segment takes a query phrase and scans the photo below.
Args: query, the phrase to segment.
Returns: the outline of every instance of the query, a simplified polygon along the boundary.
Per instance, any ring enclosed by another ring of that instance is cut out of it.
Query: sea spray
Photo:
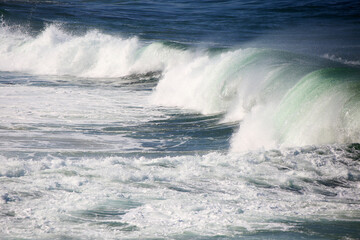
[[[135,73],[145,73],[151,71],[161,70],[162,66],[162,57],[158,58],[153,58],[144,64],[144,60],[139,55],[143,49],[137,38],[129,38],[125,39],[118,36],[113,36],[101,33],[96,30],[90,31],[82,35],[73,35],[63,30],[59,24],[53,24],[48,26],[38,35],[34,37],[24,33],[6,28],[1,29],[2,32],[0,50],[2,57],[0,61],[0,71],[15,71],[41,75],[66,75],[80,77],[101,78],[120,77]],[[149,58],[146,54],[149,50],[145,50],[144,59]]]

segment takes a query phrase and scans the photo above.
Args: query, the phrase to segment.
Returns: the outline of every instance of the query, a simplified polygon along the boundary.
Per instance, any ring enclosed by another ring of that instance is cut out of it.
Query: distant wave
[[[95,78],[120,77],[132,74],[162,71],[162,76],[151,97],[153,104],[190,109],[206,114],[224,113],[223,122],[240,121],[240,129],[231,139],[231,151],[241,151],[262,148],[266,149],[282,146],[299,146],[315,144],[360,142],[360,70],[328,59],[305,56],[277,50],[252,48],[244,49],[222,50],[213,49],[199,50],[175,46],[159,42],[145,44],[134,38],[127,39],[94,31],[90,31],[82,35],[74,35],[62,30],[61,26],[54,24],[50,25],[35,37],[10,27],[3,23],[0,29],[0,71],[20,72],[45,75],[65,75]]]
[[[333,61],[335,61],[349,65],[360,66],[360,61],[355,61],[349,60],[339,57],[336,56],[331,54],[324,54],[323,57],[329,59]]]

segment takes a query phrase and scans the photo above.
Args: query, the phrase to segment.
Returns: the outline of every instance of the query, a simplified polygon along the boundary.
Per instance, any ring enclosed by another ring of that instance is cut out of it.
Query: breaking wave
[[[331,59],[307,56],[278,50],[249,48],[243,49],[196,49],[181,45],[161,42],[145,43],[136,38],[126,38],[105,34],[95,30],[79,35],[68,33],[59,25],[54,24],[47,26],[37,37],[2,23],[0,30],[0,71],[17,72],[40,75],[64,75],[91,78],[115,78],[135,74],[162,71],[161,77],[151,97],[153,104],[189,109],[206,114],[224,113],[224,122],[240,122],[240,127],[231,140],[231,151],[243,151],[262,148],[266,149],[287,146],[317,145],[331,143],[347,143],[360,142],[360,70],[352,64],[340,63]]]

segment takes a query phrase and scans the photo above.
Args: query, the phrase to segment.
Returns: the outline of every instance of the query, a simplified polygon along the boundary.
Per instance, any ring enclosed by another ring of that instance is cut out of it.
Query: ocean
[[[0,0],[0,239],[12,240],[19,239],[173,239],[177,240],[274,239],[360,239],[360,2],[337,0],[273,1],[243,0],[160,1],[142,0]]]

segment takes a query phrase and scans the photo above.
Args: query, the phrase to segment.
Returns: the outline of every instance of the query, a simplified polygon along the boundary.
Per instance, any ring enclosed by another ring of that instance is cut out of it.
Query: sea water
[[[0,239],[360,239],[360,5],[355,1],[167,1],[89,1],[1,0],[0,5]]]

